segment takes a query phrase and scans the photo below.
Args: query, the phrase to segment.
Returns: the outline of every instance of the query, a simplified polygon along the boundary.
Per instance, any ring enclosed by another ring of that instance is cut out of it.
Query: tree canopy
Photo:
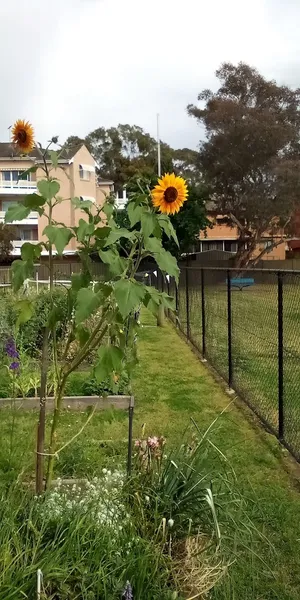
[[[277,85],[275,81],[268,81],[255,69],[243,63],[236,65],[225,63],[215,73],[221,84],[216,93],[206,89],[198,95],[199,105],[189,105],[187,109],[189,114],[206,127],[206,140],[200,143],[200,151],[199,160],[203,176],[210,187],[217,211],[225,216],[231,225],[237,226],[239,233],[239,248],[237,256],[237,264],[243,266],[254,263],[271,248],[266,248],[254,258],[253,253],[264,234],[271,234],[273,247],[282,242],[284,231],[288,231],[292,215],[299,205],[300,199],[300,157],[299,153],[300,117],[300,90]]]
[[[11,262],[11,255],[13,248],[12,241],[16,238],[16,234],[14,226],[6,225],[0,222],[0,264]]]
[[[157,141],[153,138],[140,127],[135,125],[120,125],[106,129],[100,126],[83,139],[76,136],[70,136],[65,143],[69,146],[76,146],[83,142],[87,147],[97,162],[99,176],[104,179],[111,179],[114,183],[116,192],[120,190],[126,185],[128,194],[137,192],[140,180],[147,181],[150,188],[157,183]],[[178,256],[192,248],[194,241],[198,238],[200,230],[204,229],[207,225],[204,202],[207,198],[207,190],[202,181],[199,165],[199,152],[188,148],[178,149],[173,149],[167,144],[161,141],[161,167],[162,173],[171,172],[182,175],[189,183],[189,197],[188,201],[177,215],[173,216],[172,220],[177,229],[179,244],[179,249],[175,247],[174,243],[164,240],[164,245]],[[123,226],[124,214],[119,210],[116,218],[118,223]]]

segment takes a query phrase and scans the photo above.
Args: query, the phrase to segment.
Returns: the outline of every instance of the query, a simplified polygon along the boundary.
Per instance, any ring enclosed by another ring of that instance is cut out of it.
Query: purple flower
[[[20,364],[19,362],[15,362],[15,361],[11,363],[9,367],[9,369],[13,370],[17,370],[19,368]]]
[[[5,347],[6,354],[11,358],[19,358],[19,354],[16,348],[16,346],[15,342],[13,338],[9,338],[9,339],[6,344]]]
[[[133,593],[132,588],[129,582],[127,581],[125,588],[122,595],[122,600],[133,600]]]

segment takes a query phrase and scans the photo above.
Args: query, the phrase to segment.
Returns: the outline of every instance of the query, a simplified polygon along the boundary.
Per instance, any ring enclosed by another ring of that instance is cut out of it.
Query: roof
[[[44,150],[39,150],[36,146],[31,153],[27,154],[26,157],[22,156],[16,149],[13,143],[7,142],[0,142],[0,159],[10,158],[19,159],[27,158],[34,160],[41,160],[41,152],[44,152]],[[78,151],[84,144],[78,144],[70,148],[64,149],[61,151],[59,159],[61,161],[68,161],[75,156]]]

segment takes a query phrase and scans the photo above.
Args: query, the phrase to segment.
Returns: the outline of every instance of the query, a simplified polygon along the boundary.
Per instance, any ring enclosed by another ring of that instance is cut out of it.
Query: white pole
[[[39,290],[39,274],[37,269],[36,271],[36,290],[37,294]]]
[[[43,575],[42,571],[39,568],[37,571],[37,600],[41,600],[42,583]]]
[[[159,114],[157,114],[157,146],[158,164],[158,176],[161,177],[161,160],[160,143],[159,124]]]

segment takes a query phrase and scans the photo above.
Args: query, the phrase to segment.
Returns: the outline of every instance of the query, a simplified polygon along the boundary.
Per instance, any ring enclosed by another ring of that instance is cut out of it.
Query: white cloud
[[[200,89],[217,86],[213,73],[222,61],[245,61],[258,68],[265,75],[295,86],[300,85],[299,42],[297,28],[300,12],[300,6],[291,0],[285,7],[277,0],[253,0],[251,4],[234,0],[207,2],[197,0],[54,0],[50,3],[27,0],[26,4],[8,3],[0,8],[1,90],[0,131],[1,139],[8,139],[7,127],[18,117],[25,117],[33,122],[39,139],[43,141],[58,133],[62,141],[70,134],[84,135],[98,126],[109,126],[127,122],[140,125],[155,136],[156,112],[160,113],[162,139],[175,146],[195,146],[203,132],[186,113],[186,104],[195,102]]]

